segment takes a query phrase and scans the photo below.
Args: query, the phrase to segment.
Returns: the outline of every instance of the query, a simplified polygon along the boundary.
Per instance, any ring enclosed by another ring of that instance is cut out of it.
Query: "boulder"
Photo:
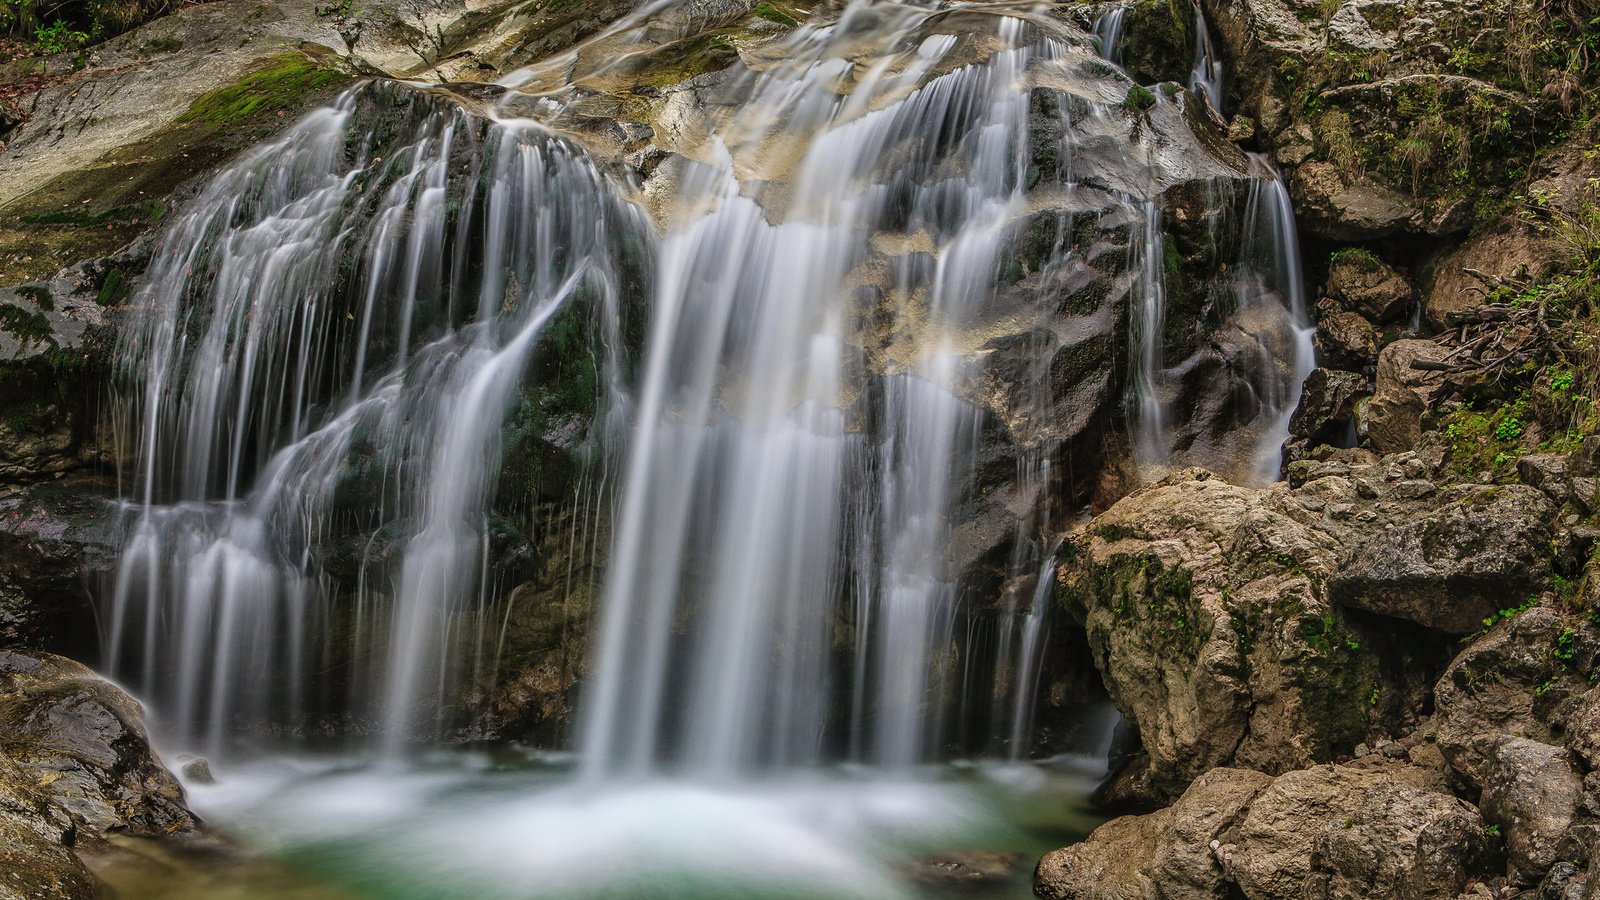
[[[1481,307],[1486,299],[1486,284],[1465,270],[1472,269],[1491,277],[1505,277],[1523,274],[1537,277],[1545,273],[1558,253],[1545,239],[1520,222],[1510,221],[1468,240],[1447,254],[1435,264],[1424,302],[1424,314],[1428,323],[1438,330],[1454,326],[1451,316]]]
[[[0,753],[0,900],[85,900],[99,895],[97,882],[70,848],[75,844],[77,837],[75,825],[66,813],[40,796],[36,776]]]
[[[1371,381],[1356,373],[1323,368],[1317,368],[1308,376],[1302,389],[1301,402],[1290,421],[1289,434],[1323,443],[1333,443],[1340,439],[1353,420],[1358,401],[1372,393]]]
[[[1349,898],[1383,897],[1450,900],[1492,868],[1497,844],[1474,806],[1448,794],[1438,773],[1409,764],[1382,760],[1368,764],[1318,766],[1273,777],[1240,769],[1217,769],[1200,776],[1174,805],[1145,815],[1120,817],[1099,828],[1085,842],[1046,854],[1035,873],[1035,895],[1051,900],[1117,898],[1136,900],[1215,900],[1234,897],[1263,900],[1291,897]]]
[[[1452,897],[1463,889],[1470,875],[1481,872],[1488,844],[1481,817],[1472,806],[1445,793],[1433,774],[1407,765],[1365,769],[1343,766],[1321,766],[1283,775],[1253,801],[1237,832],[1238,848],[1232,853],[1233,871],[1241,892],[1250,900],[1286,897]]]
[[[1600,629],[1545,605],[1498,615],[1505,618],[1462,650],[1444,671],[1434,688],[1438,744],[1449,763],[1472,787],[1486,791],[1493,778],[1495,743],[1507,735],[1557,747],[1569,741],[1580,757],[1589,760],[1594,739],[1584,731],[1594,719],[1592,689],[1582,675],[1593,668],[1600,653]]]
[[[1358,633],[1321,597],[1320,585],[1342,557],[1339,540],[1281,484],[1264,490],[1236,487],[1200,470],[1188,470],[1129,495],[1066,543],[1058,576],[1062,601],[1082,622],[1111,697],[1140,738],[1146,758],[1120,775],[1115,790],[1120,797],[1176,798],[1193,778],[1217,766],[1244,766],[1272,773],[1291,770],[1331,756],[1361,739],[1371,711],[1365,698],[1377,678],[1375,645]]]
[[[1375,368],[1382,342],[1377,329],[1360,313],[1344,310],[1336,302],[1325,298],[1317,304],[1317,333],[1315,339],[1319,356],[1325,364],[1337,368],[1360,372],[1370,372]]]
[[[1416,302],[1416,292],[1409,282],[1389,265],[1369,252],[1353,250],[1337,254],[1330,264],[1327,285],[1328,295],[1347,310],[1359,313],[1372,322],[1382,326],[1405,316]]]
[[[1433,629],[1462,636],[1478,630],[1487,615],[1516,604],[1543,585],[1549,574],[1554,507],[1539,491],[1520,485],[1501,487],[1458,485],[1441,492],[1436,501],[1418,515],[1390,523],[1355,541],[1327,582],[1328,594],[1334,603],[1409,621]]]
[[[1229,877],[1215,848],[1233,845],[1232,831],[1250,803],[1273,779],[1269,776],[1248,770],[1219,768],[1200,776],[1171,807],[1147,815],[1122,817],[1100,827],[1085,842],[1044,855],[1035,871],[1035,895],[1048,900],[1073,900],[1077,898],[1128,898],[1132,900],[1160,897],[1170,900],[1219,900],[1226,897]]]
[[[1401,340],[1384,347],[1379,357],[1374,396],[1364,406],[1359,426],[1367,441],[1381,454],[1398,453],[1414,448],[1421,435],[1421,417],[1441,379],[1438,373],[1413,368],[1412,363],[1418,361],[1440,361],[1450,352],[1440,344],[1424,340]]]
[[[85,655],[98,649],[98,629],[88,590],[89,579],[114,567],[118,534],[113,510],[104,497],[112,492],[111,486],[92,476],[73,476],[27,486],[0,487],[0,647],[29,647]]]
[[[1526,884],[1537,880],[1560,859],[1564,842],[1582,803],[1583,791],[1581,777],[1568,750],[1525,738],[1505,735],[1495,740],[1487,755],[1482,805],[1484,817],[1501,828],[1513,872]]]
[[[135,700],[79,663],[49,654],[0,651],[0,751],[38,783],[44,800],[68,813],[75,824],[95,836],[114,829],[145,835],[169,835],[193,832],[198,824],[186,807],[181,786],[155,755],[144,729],[142,709]]]

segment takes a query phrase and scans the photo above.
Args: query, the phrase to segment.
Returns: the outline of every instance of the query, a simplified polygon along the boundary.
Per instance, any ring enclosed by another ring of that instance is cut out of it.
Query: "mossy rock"
[[[200,174],[214,171],[236,153],[292,122],[292,116],[327,101],[352,78],[336,67],[329,51],[311,53],[289,52],[268,58],[234,83],[200,96],[169,128],[112,152],[95,164],[58,177],[0,209],[0,287],[45,279],[74,262],[108,256],[165,218],[177,190]]]

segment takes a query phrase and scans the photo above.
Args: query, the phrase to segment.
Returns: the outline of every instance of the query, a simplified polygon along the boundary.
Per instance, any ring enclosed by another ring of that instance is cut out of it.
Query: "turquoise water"
[[[248,854],[249,864],[236,864],[237,882],[210,865],[208,896],[272,896],[452,900],[456,898],[1019,898],[1031,896],[1031,870],[1041,852],[1078,840],[1097,823],[1085,803],[1104,766],[1084,758],[1066,757],[1040,764],[951,764],[892,775],[844,767],[756,782],[637,781],[585,784],[560,757],[504,752],[442,752],[404,763],[359,762],[340,757],[274,756],[246,764],[214,765],[215,785],[189,784],[191,805],[211,826]],[[111,880],[124,898],[178,896],[180,883],[193,878],[178,865],[168,874]]]

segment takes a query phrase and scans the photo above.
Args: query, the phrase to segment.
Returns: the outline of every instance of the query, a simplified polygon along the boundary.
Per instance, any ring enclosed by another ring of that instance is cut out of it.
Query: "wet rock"
[[[1021,869],[1027,858],[1024,854],[1004,851],[967,850],[942,853],[917,861],[912,870],[913,876],[924,882],[949,886],[976,886],[1008,880]]]
[[[71,849],[77,839],[76,828],[69,816],[39,795],[35,774],[23,769],[0,751],[0,900],[85,900],[99,895],[98,884]]]
[[[184,763],[181,770],[185,779],[193,783],[203,785],[210,785],[215,783],[215,779],[208,761],[203,758],[196,758]]]
[[[1390,323],[1408,313],[1415,302],[1415,292],[1410,283],[1390,266],[1370,253],[1363,251],[1348,251],[1336,255],[1329,269],[1327,287],[1330,297],[1348,310],[1357,312],[1378,326]]]
[[[127,695],[80,664],[49,654],[0,651],[0,751],[39,783],[44,800],[66,811],[73,821],[93,835],[121,829],[137,834],[168,835],[194,831],[197,822],[185,807],[182,789],[153,753],[144,729],[142,708]]]
[[[1418,361],[1438,362],[1450,352],[1436,342],[1420,340],[1401,340],[1385,347],[1379,357],[1374,396],[1364,406],[1360,426],[1367,441],[1380,453],[1398,453],[1414,448],[1421,436],[1421,417],[1441,380],[1438,373],[1413,368],[1412,363]]]
[[[1579,810],[1583,794],[1581,778],[1568,751],[1538,741],[1506,735],[1493,742],[1487,755],[1482,807],[1485,818],[1501,827],[1513,871],[1525,882],[1533,881],[1558,861],[1564,838]]]
[[[1360,313],[1343,310],[1333,301],[1325,299],[1317,305],[1317,323],[1316,346],[1323,361],[1332,367],[1359,372],[1370,372],[1375,368],[1381,346],[1380,336],[1376,328]]]
[[[1318,368],[1308,376],[1302,390],[1301,402],[1290,422],[1290,434],[1323,443],[1332,443],[1341,438],[1354,419],[1357,402],[1372,393],[1371,383],[1361,375],[1352,372]]]
[[[103,498],[112,492],[111,486],[93,477],[72,477],[30,486],[0,488],[0,647],[19,646],[45,648],[59,652],[90,653],[98,649],[98,631],[88,589],[90,579],[114,566],[117,531],[113,511]]]
[[[1485,616],[1516,603],[1541,586],[1550,574],[1551,521],[1556,510],[1543,495],[1526,486],[1490,487],[1463,485],[1448,489],[1420,515],[1391,524],[1357,541],[1328,579],[1328,593],[1333,602],[1408,621],[1451,634],[1467,634],[1479,629]]]

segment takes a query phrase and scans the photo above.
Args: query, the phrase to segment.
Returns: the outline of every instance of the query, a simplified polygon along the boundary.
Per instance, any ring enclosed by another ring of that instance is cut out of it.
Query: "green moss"
[[[340,72],[320,67],[302,54],[290,53],[269,59],[266,67],[247,75],[235,84],[202,95],[177,119],[180,123],[201,122],[217,125],[229,125],[261,113],[276,111],[296,105],[303,95],[342,80],[344,76]]]
[[[800,25],[799,21],[793,16],[771,3],[764,2],[758,4],[752,9],[752,13],[758,17],[791,28]]]
[[[1152,107],[1158,102],[1156,96],[1146,88],[1136,84],[1130,88],[1122,104],[1123,109],[1144,111]]]
[[[166,206],[156,201],[136,204],[115,206],[108,209],[89,208],[56,210],[24,214],[18,218],[29,224],[50,225],[93,226],[116,222],[142,223],[147,224],[158,222],[165,216]]]
[[[0,329],[12,335],[25,347],[34,344],[49,344],[54,347],[53,329],[44,313],[32,311],[10,303],[0,303]]]

